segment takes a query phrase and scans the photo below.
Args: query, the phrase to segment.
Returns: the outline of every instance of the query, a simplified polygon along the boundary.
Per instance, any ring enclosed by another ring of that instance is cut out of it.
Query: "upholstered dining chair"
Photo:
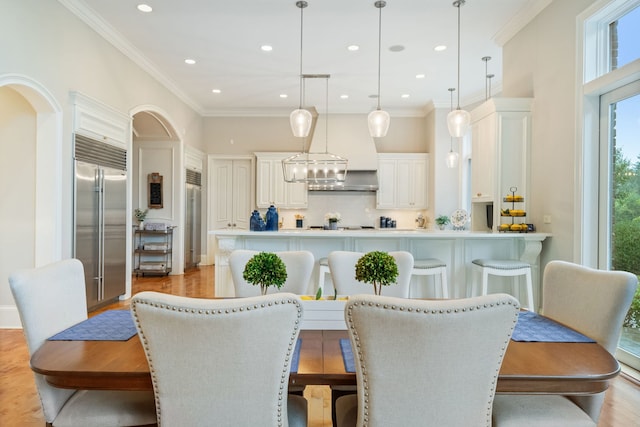
[[[281,252],[276,252],[286,266],[287,278],[283,286],[279,289],[273,286],[269,287],[267,293],[283,292],[287,292],[299,295],[309,294],[308,290],[315,261],[313,254],[308,251],[283,251]],[[260,286],[255,286],[247,282],[243,277],[243,271],[248,261],[260,251],[238,249],[233,251],[229,258],[229,265],[233,282],[236,297],[260,296]]]
[[[21,270],[10,275],[9,280],[11,290],[20,316],[30,356],[50,337],[88,318],[84,272],[82,263],[76,259],[67,259],[38,268]],[[104,427],[147,425],[156,423],[155,405],[152,392],[135,392],[62,389],[50,386],[42,375],[34,373],[36,385],[47,426],[106,426]]]
[[[159,425],[165,426],[281,426],[298,427],[307,425],[307,407],[306,398],[287,394],[287,388],[303,311],[300,299],[296,295],[288,293],[233,299],[205,299],[184,297],[147,291],[136,294],[131,300],[131,310],[151,371]]]
[[[546,265],[543,275],[543,314],[595,340],[613,355],[616,350],[624,318],[629,308],[638,283],[637,276],[627,272],[599,270],[563,261],[551,261]],[[605,393],[595,395],[566,397],[562,396],[504,395],[497,396],[494,403],[494,426],[499,427],[526,426],[596,426],[600,415]]]
[[[337,427],[356,426],[490,426],[492,402],[495,394],[496,381],[508,343],[518,318],[519,304],[514,297],[503,293],[455,300],[416,300],[370,295],[351,296],[345,307],[345,316],[356,370],[357,394],[340,397],[336,402]]]
[[[333,251],[329,253],[328,260],[332,279],[336,292],[341,295],[370,294],[374,293],[373,285],[355,280],[355,267],[358,261],[366,253],[346,251]],[[398,275],[396,284],[382,287],[381,295],[390,296],[402,298],[409,298],[410,284],[414,260],[411,253],[404,251],[393,251],[388,253],[395,258],[398,269]]]

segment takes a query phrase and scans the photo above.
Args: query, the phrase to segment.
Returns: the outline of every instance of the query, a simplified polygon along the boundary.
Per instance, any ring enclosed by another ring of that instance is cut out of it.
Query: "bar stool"
[[[490,259],[476,259],[471,262],[474,270],[472,294],[476,296],[477,288],[477,281],[479,274],[482,278],[482,288],[481,295],[488,295],[488,275],[513,277],[512,287],[515,297],[519,299],[519,283],[518,276],[524,275],[526,280],[527,302],[527,307],[530,311],[534,312],[533,295],[533,290],[531,274],[531,265],[525,262],[516,260]]]
[[[318,288],[323,290],[322,291],[324,295],[324,288],[325,276],[326,274],[330,274],[330,271],[328,261],[328,257],[319,258]]]
[[[418,259],[414,260],[414,265],[412,271],[412,275],[419,276],[434,276],[434,290],[437,292],[436,276],[440,275],[440,293],[442,298],[448,298],[449,296],[448,292],[447,277],[446,263],[436,258],[430,258],[426,259]]]

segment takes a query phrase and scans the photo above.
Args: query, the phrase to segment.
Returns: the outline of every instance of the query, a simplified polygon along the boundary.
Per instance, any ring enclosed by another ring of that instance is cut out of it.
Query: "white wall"
[[[537,227],[538,231],[550,232],[554,236],[544,243],[542,265],[553,258],[573,261],[573,223],[575,210],[574,193],[580,191],[575,182],[576,166],[575,162],[576,138],[575,105],[576,93],[576,16],[594,2],[589,0],[564,0],[553,2],[504,46],[503,62],[504,74],[502,97],[534,97],[532,125],[531,171],[531,193],[528,217]],[[543,224],[543,215],[551,215],[552,224]]]
[[[9,293],[6,277],[18,267],[32,267],[59,257],[66,258],[72,255],[72,111],[71,92],[79,92],[125,114],[135,110],[139,105],[152,106],[166,113],[168,121],[174,123],[183,144],[202,149],[202,118],[184,103],[56,1],[22,0],[0,0],[0,86],[17,80],[32,82],[34,87],[43,88],[50,104],[47,109],[38,109],[38,113],[52,111],[52,104],[61,109],[60,125],[42,122],[46,120],[58,120],[55,112],[49,118],[39,115],[31,118],[34,122],[22,146],[8,147],[4,144],[18,144],[16,138],[2,138],[2,158],[13,159],[13,164],[2,173],[12,173],[16,167],[24,167],[24,175],[31,171],[31,181],[27,179],[20,183],[18,201],[23,202],[21,217],[26,224],[19,240],[5,238],[4,233],[0,243],[3,251],[11,251],[16,256],[20,255],[21,261],[11,265],[0,265],[0,307],[16,314],[12,299],[8,301]],[[5,111],[11,111],[0,124],[0,133],[13,133],[17,127],[21,133],[25,128],[21,124],[24,98],[9,97],[5,91],[1,96]],[[34,246],[42,234],[50,234],[48,241],[56,242],[59,247],[54,249]],[[41,171],[48,171],[42,176],[62,184],[47,185],[47,191],[37,193]],[[44,201],[53,208],[47,213],[53,220],[38,217],[38,205]],[[0,180],[0,194],[11,191],[18,179]],[[41,141],[42,129],[54,134]],[[7,327],[8,323],[0,319],[0,327]],[[38,147],[37,152],[25,152],[30,148]],[[40,143],[50,144],[41,151]],[[22,254],[31,253],[29,262]],[[62,171],[50,179],[50,173]],[[43,224],[53,229],[41,230]],[[14,225],[22,220],[13,218]],[[32,173],[38,161],[37,173]],[[61,140],[61,145],[50,148]]]

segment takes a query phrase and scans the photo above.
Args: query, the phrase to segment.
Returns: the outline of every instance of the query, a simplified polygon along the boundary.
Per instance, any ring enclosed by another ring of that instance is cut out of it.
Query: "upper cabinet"
[[[525,203],[529,199],[528,195],[530,178],[529,156],[531,136],[531,113],[533,98],[492,98],[479,106],[471,112],[472,122],[472,166],[471,171],[472,231],[496,230],[499,224],[500,204],[502,197],[508,193],[511,187],[518,187],[518,193],[524,197]],[[527,210],[525,205],[522,209]]]
[[[428,205],[427,177],[428,173],[428,154],[394,153],[378,154],[378,172],[379,188],[377,194],[377,209],[426,209]]]
[[[255,153],[256,157],[256,204],[258,208],[265,208],[273,205],[279,208],[292,208],[297,209],[308,207],[308,197],[306,183],[288,183],[284,181],[284,177],[282,165],[282,160],[294,154],[295,153]]]

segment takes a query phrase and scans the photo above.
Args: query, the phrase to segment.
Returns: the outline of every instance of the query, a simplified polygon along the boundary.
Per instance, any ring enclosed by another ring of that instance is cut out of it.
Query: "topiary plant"
[[[266,295],[269,286],[276,286],[279,290],[285,282],[287,277],[286,267],[284,263],[278,255],[274,253],[264,252],[260,252],[252,257],[247,263],[243,271],[243,278],[249,283],[260,286],[262,295]]]
[[[373,284],[375,294],[380,296],[382,286],[388,286],[396,282],[398,274],[398,268],[395,260],[392,256],[385,252],[377,251],[373,251],[365,254],[357,261],[355,268],[355,279],[362,282]]]

